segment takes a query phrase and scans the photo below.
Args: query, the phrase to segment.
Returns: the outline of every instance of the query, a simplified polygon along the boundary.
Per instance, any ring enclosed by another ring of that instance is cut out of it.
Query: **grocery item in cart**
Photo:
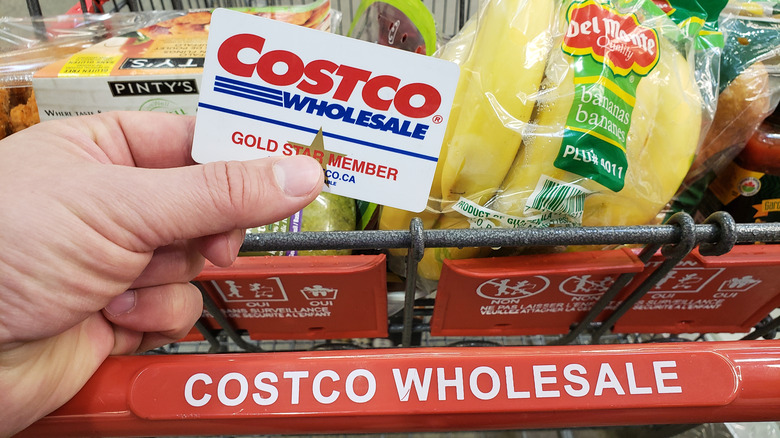
[[[436,49],[436,30],[433,16],[424,3],[418,0],[363,0],[360,4],[354,17],[348,35],[356,38],[421,54],[432,55]]]
[[[780,44],[780,19],[739,15],[733,8],[721,14],[720,25],[725,37],[718,82],[720,92],[718,98],[717,108],[712,125],[708,131],[684,184],[690,185],[710,172],[716,173],[722,169],[738,154],[757,127],[774,109],[780,99],[780,54],[777,49]]]
[[[747,11],[763,11],[757,3],[732,3],[721,16],[720,23],[725,35],[725,45],[720,65],[717,109],[714,118],[690,171],[669,210],[669,214],[682,210],[695,213],[700,202],[708,203],[705,193],[707,188],[720,173],[725,170],[744,147],[759,125],[777,106],[780,99],[780,53],[777,49],[780,45],[780,17],[754,16]],[[698,211],[707,210],[714,207],[710,205]]]
[[[474,43],[463,64],[455,108],[462,108],[448,127],[425,221],[437,228],[466,228],[630,225],[650,223],[676,192],[698,148],[702,126],[710,116],[696,79],[693,42],[702,26],[681,28],[652,2],[639,0],[625,2],[492,0],[485,3],[479,17]],[[422,266],[441,266],[441,259],[471,257],[473,250],[427,249]],[[687,16],[701,22],[721,9],[700,7]],[[427,277],[439,278],[435,268]]]
[[[382,206],[379,221],[379,228],[386,230],[405,229],[409,228],[412,218],[417,217],[421,219],[424,227],[428,229],[433,228],[439,216],[440,203],[431,196],[424,211],[417,213],[386,206]],[[464,26],[449,42],[436,52],[435,56],[455,63],[461,67],[471,53],[477,26],[477,20],[471,19]],[[443,160],[439,159],[437,165],[432,186],[432,195],[437,193],[440,183]],[[454,100],[451,112],[451,119],[456,121],[461,110],[462,100]],[[400,255],[405,255],[407,250],[395,249],[390,249],[391,254]],[[464,82],[460,81],[459,87],[463,86]]]
[[[773,88],[777,88],[770,85],[770,75],[766,65],[761,62],[754,62],[725,87],[718,100],[718,106],[712,125],[692,166],[691,171],[686,178],[687,181],[694,181],[706,172],[719,170],[729,161],[744,147],[746,139],[750,137],[760,123],[767,115],[772,104]]]
[[[54,61],[71,55],[98,42],[119,34],[134,31],[143,26],[179,15],[181,12],[155,11],[153,12],[109,14],[97,15],[66,15],[47,17],[16,18],[4,17],[0,22],[0,33],[4,36],[0,40],[0,138],[4,137],[37,123],[39,119],[36,97],[32,85],[32,76],[37,70]]]
[[[211,14],[211,10],[194,10],[186,13],[181,11],[174,17],[96,44],[73,55],[48,65],[38,71],[33,79],[41,120],[47,120],[86,114],[92,114],[114,110],[141,110],[193,115],[196,113]],[[330,0],[317,0],[305,5],[236,9],[242,12],[291,22],[329,32],[331,24]]]
[[[695,211],[695,217],[701,219],[716,211],[725,211],[732,215],[739,223],[762,222],[780,222],[780,114],[777,110],[762,123],[747,142],[742,151],[726,168],[721,171],[708,187]]]
[[[247,229],[248,234],[272,232],[326,231],[355,231],[357,224],[357,209],[355,200],[326,192],[322,192],[306,207],[292,216],[277,222],[259,227]],[[350,250],[294,251],[245,252],[240,255],[345,255],[352,254]]]

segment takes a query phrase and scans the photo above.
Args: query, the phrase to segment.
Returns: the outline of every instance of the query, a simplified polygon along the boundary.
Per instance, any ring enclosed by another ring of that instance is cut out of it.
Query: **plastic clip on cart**
[[[780,341],[756,339],[772,336],[780,321],[766,316],[779,305],[775,274],[780,258],[780,223],[735,224],[729,215],[718,213],[699,226],[686,214],[677,214],[667,225],[593,228],[427,230],[419,219],[412,220],[409,231],[372,231],[277,233],[247,236],[244,251],[408,248],[403,310],[386,318],[385,257],[379,254],[310,258],[245,258],[229,269],[206,268],[198,279],[208,314],[197,326],[205,342],[181,342],[153,355],[109,358],[74,399],[21,434],[29,436],[345,433],[548,428],[627,425],[770,421],[780,419]],[[616,250],[581,255],[557,254],[534,259],[520,257],[503,259],[487,270],[470,269],[467,261],[447,262],[440,292],[436,299],[415,299],[416,267],[427,247],[605,245],[643,245],[642,251]],[[294,298],[336,315],[340,324],[300,328],[247,324],[241,313],[259,314],[279,301],[290,301]],[[513,291],[538,298],[555,291],[566,299],[534,303],[534,309],[566,308],[566,312],[547,311],[546,327],[516,316],[517,304],[504,296]],[[163,2],[115,1],[96,3],[82,0],[75,12],[166,7]],[[668,303],[694,301],[678,299],[681,293],[712,295],[683,316],[665,310]],[[340,315],[335,303],[351,293],[362,297],[360,315]],[[708,334],[719,330],[751,332],[737,342],[713,342]],[[727,324],[712,320],[709,310],[724,302],[735,311]],[[238,2],[170,2],[170,8],[241,6]],[[484,316],[514,315],[473,325],[460,312],[476,309]],[[446,15],[458,17],[459,26],[470,11],[463,0]],[[334,1],[334,7],[349,15],[352,3]],[[434,13],[453,1],[431,1]],[[458,300],[476,291],[476,305]],[[36,1],[29,1],[31,14],[41,13]],[[753,301],[745,310],[739,305],[741,296]],[[690,341],[677,334],[702,333]],[[343,281],[334,288],[325,277]],[[190,351],[227,354],[176,354]],[[655,309],[651,315],[637,309]],[[759,242],[769,245],[735,245]]]

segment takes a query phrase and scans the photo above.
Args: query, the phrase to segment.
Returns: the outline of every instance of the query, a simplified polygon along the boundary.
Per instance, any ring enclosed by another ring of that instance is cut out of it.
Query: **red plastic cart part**
[[[222,268],[208,264],[196,278],[237,330],[246,330],[252,339],[331,339],[387,336],[387,293],[385,255],[353,255],[349,256],[244,257],[239,257],[231,267]]]
[[[436,348],[268,353],[255,354],[110,357],[87,384],[69,403],[27,429],[20,436],[77,436],[100,435],[123,436],[333,433],[471,430],[574,427],[618,425],[764,421],[780,419],[780,341],[743,341],[658,344],[540,347]]]
[[[87,8],[87,13],[96,13],[102,11],[102,4],[107,2],[109,0],[87,0],[85,1]],[[67,14],[79,14],[83,13],[81,3],[77,2],[70,10],[68,10]]]
[[[580,322],[621,273],[638,273],[627,287],[617,295],[596,320],[603,320],[665,260],[660,253],[652,258],[645,268],[630,250],[619,250],[509,257],[488,259],[446,260],[439,285],[431,326],[432,335],[457,336],[489,336],[567,333],[572,324]],[[780,245],[738,245],[725,255],[704,257],[695,249],[635,304],[617,323],[613,331],[620,333],[745,333],[780,305],[780,284],[775,279],[780,263]]]
[[[780,245],[737,245],[729,253],[719,256],[702,256],[696,249],[691,253],[638,301],[616,324],[613,331],[620,333],[717,333],[723,332],[745,333],[780,305],[780,284],[777,280],[777,274],[780,270]],[[659,254],[651,259],[646,270],[635,277],[626,292],[630,292],[662,263],[663,257]]]
[[[481,259],[445,260],[441,278],[438,288],[431,326],[431,334],[445,336],[498,336],[566,333],[572,325],[582,320],[593,305],[622,273],[638,273],[645,267],[629,248],[609,251],[578,252]],[[607,310],[613,310],[625,295],[621,293]]]

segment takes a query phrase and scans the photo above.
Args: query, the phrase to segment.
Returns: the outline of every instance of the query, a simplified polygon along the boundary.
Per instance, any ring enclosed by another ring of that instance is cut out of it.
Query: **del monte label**
[[[655,68],[659,61],[659,37],[655,29],[642,25],[635,14],[620,14],[613,6],[614,2],[609,0],[573,1],[567,12],[567,27],[561,43],[561,50],[571,57],[570,66],[574,73],[575,94],[573,104],[569,113],[560,150],[554,164],[558,168],[591,179],[616,192],[622,190],[628,168],[626,153],[627,139],[636,98],[636,90],[641,80]],[[637,5],[646,0],[636,0]]]
[[[670,15],[675,12],[676,9],[672,6],[669,0],[653,0],[653,3],[662,10],[665,14]]]
[[[658,36],[655,30],[640,25],[635,15],[631,14],[623,15],[608,6],[590,0],[583,3],[574,3],[569,9],[567,19],[568,25],[563,44],[563,51],[572,55],[591,55],[596,62],[608,64],[615,74],[624,76],[631,72],[644,76],[651,71],[658,61]]]

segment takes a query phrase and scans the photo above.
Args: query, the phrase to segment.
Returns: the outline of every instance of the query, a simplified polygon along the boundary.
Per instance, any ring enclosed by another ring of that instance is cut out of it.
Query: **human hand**
[[[151,349],[178,340],[188,332],[203,310],[200,293],[188,282],[202,269],[204,257],[219,266],[232,264],[243,240],[243,229],[269,223],[291,215],[313,200],[322,186],[322,171],[317,162],[309,157],[272,158],[253,161],[195,165],[190,156],[194,118],[162,113],[105,113],[39,124],[0,141],[0,362],[0,436],[16,433],[73,397],[109,354],[127,354]]]

